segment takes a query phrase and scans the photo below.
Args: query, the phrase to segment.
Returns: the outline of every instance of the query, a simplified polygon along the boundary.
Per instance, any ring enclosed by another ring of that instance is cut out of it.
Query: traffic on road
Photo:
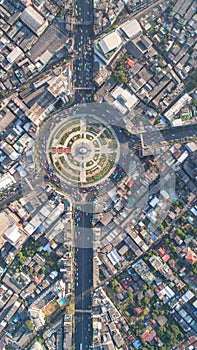
[[[92,102],[93,86],[93,0],[87,0],[83,2],[77,0],[75,4],[76,15],[75,38],[75,57],[76,57],[74,65],[75,71],[75,103],[86,102]]]
[[[76,225],[75,232],[75,349],[80,350],[89,349],[92,344],[92,322],[91,318],[92,302],[92,298],[91,291],[93,284],[93,249],[92,228],[91,230],[92,222],[92,214],[84,211],[83,212],[83,208],[75,210],[74,217]]]

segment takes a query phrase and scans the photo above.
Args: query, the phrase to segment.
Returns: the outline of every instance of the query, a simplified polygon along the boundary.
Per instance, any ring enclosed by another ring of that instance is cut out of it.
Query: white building
[[[197,149],[197,143],[193,142],[190,142],[185,145],[185,146],[190,153],[192,153],[196,151]]]
[[[8,229],[5,233],[4,235],[7,241],[11,243],[14,247],[16,245],[19,240],[19,238],[20,238],[22,234],[19,229],[16,225],[14,225],[9,228]]]
[[[154,196],[149,203],[152,208],[153,208],[159,203],[159,199],[155,196]]]
[[[122,25],[119,29],[120,29],[120,32],[123,32],[125,36],[129,39],[132,39],[142,34],[142,29],[139,22],[135,19],[131,21],[128,21]]]
[[[0,179],[0,190],[3,190],[8,187],[15,183],[16,183],[16,182],[13,176],[7,172],[7,173],[3,175]]]
[[[15,62],[23,53],[23,52],[17,45],[17,47],[13,49],[11,53],[7,56],[7,61],[11,64]]]
[[[121,261],[122,259],[121,257],[116,250],[115,248],[114,250],[113,250],[109,253],[107,255],[108,258],[113,265],[115,265]]]
[[[124,114],[129,111],[134,107],[136,106],[136,105],[139,101],[137,97],[133,94],[131,94],[128,90],[121,88],[123,87],[118,87],[112,92],[111,96],[115,99],[114,100],[113,106],[119,110],[122,114]]]
[[[122,43],[122,40],[118,32],[115,31],[107,35],[102,39],[98,42],[99,45],[101,49],[104,54],[104,55],[119,47]]]
[[[186,150],[185,153],[184,151],[178,159],[178,163],[183,163],[185,161],[189,154]]]
[[[179,119],[175,119],[171,122],[171,126],[173,127],[182,126],[183,125],[182,120],[181,118],[177,118]]]
[[[165,118],[169,121],[171,121],[172,118],[178,114],[181,109],[189,103],[193,99],[188,95],[190,94],[185,93],[169,110],[164,114]]]

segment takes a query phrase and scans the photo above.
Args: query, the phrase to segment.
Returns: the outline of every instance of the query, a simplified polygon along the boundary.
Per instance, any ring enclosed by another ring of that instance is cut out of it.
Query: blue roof
[[[139,349],[141,345],[141,342],[138,340],[136,340],[133,344],[133,345],[135,349]]]

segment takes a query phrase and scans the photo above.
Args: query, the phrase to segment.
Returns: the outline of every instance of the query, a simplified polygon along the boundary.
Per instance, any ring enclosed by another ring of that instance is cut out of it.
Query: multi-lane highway
[[[93,272],[92,268],[93,264],[93,246],[92,231],[91,227],[92,217],[91,213],[85,212],[86,209],[81,205],[81,210],[77,209],[75,211],[75,220],[76,224],[75,237],[75,311],[75,350],[82,350],[89,349],[92,344],[92,327],[91,314],[92,304],[91,289],[93,285]]]
[[[92,272],[93,262],[92,231],[91,229],[92,215],[85,212],[87,211],[83,208],[80,210],[76,210],[75,213],[76,224],[75,241],[75,262],[76,266],[75,275],[75,332],[74,336],[75,340],[75,350],[82,350],[89,349],[92,344],[92,334],[91,311],[92,305],[91,290],[93,283],[93,270]],[[92,100],[94,90],[93,79],[93,15],[93,0],[75,0],[75,51],[74,55],[75,59],[74,63],[75,75],[75,103],[86,102],[91,102]]]
[[[93,82],[93,25],[93,0],[85,0],[83,1],[79,0],[75,0],[75,10],[76,14],[75,19],[76,22],[75,27],[75,55],[74,53],[75,60],[74,64],[75,72],[75,103],[84,102],[88,102],[92,101],[93,91],[94,91]]]
[[[162,141],[168,141],[166,142],[190,138],[196,138],[197,136],[197,124],[193,124],[195,125],[187,125],[176,127],[170,128],[163,130],[158,130],[147,132],[143,134],[143,137],[146,142],[147,145],[159,144]]]

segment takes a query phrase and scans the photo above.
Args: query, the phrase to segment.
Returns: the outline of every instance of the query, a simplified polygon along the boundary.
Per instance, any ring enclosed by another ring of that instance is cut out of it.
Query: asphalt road
[[[93,0],[86,0],[82,1],[78,0],[75,3],[76,16],[75,35],[75,55],[74,53],[75,60],[74,64],[75,72],[75,87],[76,91],[75,96],[75,103],[86,102],[91,102],[94,89],[93,80],[93,37],[94,39],[93,30]]]
[[[74,336],[75,338],[75,350],[82,350],[89,349],[92,344],[92,324],[91,317],[92,301],[91,290],[93,286],[93,272],[92,268],[93,264],[93,251],[92,228],[91,230],[92,222],[92,215],[88,213],[83,212],[84,209],[82,205],[81,210],[76,210],[75,213],[76,228],[75,233],[75,262],[76,266],[75,273],[75,332]]]
[[[156,144],[161,142],[159,141],[165,141],[178,140],[186,138],[193,138],[197,137],[197,124],[193,124],[195,125],[190,125],[178,127],[174,127],[169,129],[158,131],[149,132],[145,134],[144,133],[144,138],[147,144]]]

